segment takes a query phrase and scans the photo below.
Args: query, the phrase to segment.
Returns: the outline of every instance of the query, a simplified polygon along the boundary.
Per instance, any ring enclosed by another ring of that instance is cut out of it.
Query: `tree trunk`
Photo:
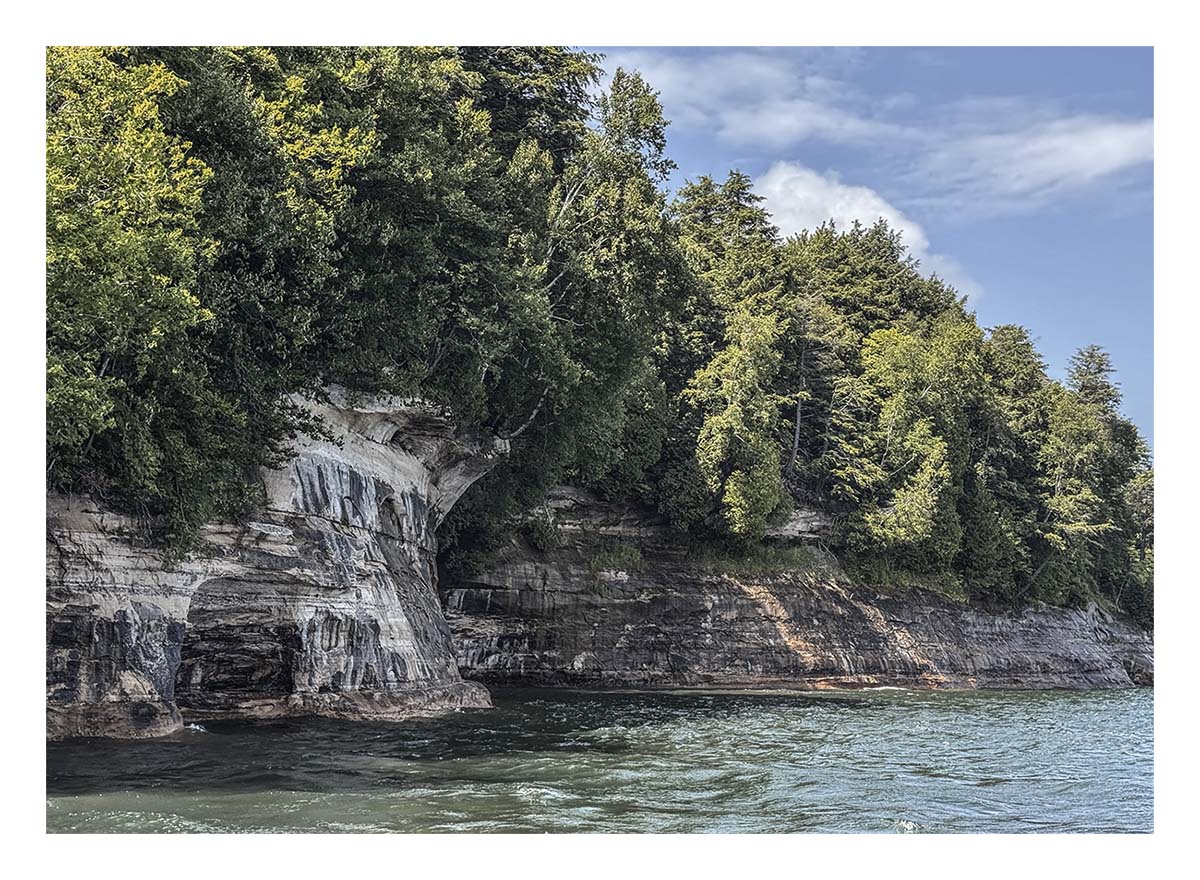
[[[790,456],[786,470],[789,475],[794,469],[798,454],[801,429],[801,419],[802,395],[797,395],[793,441]]]

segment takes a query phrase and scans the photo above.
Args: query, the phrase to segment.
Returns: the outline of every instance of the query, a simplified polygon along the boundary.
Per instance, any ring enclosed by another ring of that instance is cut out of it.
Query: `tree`
[[[465,69],[481,76],[477,106],[489,114],[497,151],[510,157],[523,142],[534,141],[550,155],[557,171],[574,154],[585,134],[594,103],[591,91],[598,80],[600,56],[553,46],[514,46],[504,47],[472,46],[457,49]]]
[[[618,69],[600,95],[598,57],[558,47],[164,47],[135,49],[55,48],[47,52],[47,436],[50,488],[96,494],[105,504],[158,521],[178,551],[207,519],[234,517],[256,502],[256,469],[286,462],[294,435],[324,430],[301,403],[336,383],[360,394],[390,392],[449,408],[460,425],[511,440],[512,455],[468,493],[442,525],[443,565],[464,567],[499,545],[553,483],[566,480],[654,506],[675,528],[746,551],[795,500],[827,510],[840,524],[831,544],[862,571],[960,582],[971,597],[1000,602],[1112,603],[1153,621],[1153,470],[1148,446],[1124,415],[1112,360],[1098,345],[1077,352],[1063,384],[1052,382],[1027,330],[1007,325],[983,332],[954,289],[922,269],[886,221],[837,229],[831,222],[783,240],[747,174],[687,181],[668,205],[667,121],[656,93],[639,75]]]
[[[48,402],[53,486],[104,491],[112,504],[167,518],[168,529],[181,541],[206,519],[233,515],[255,500],[254,468],[282,464],[295,432],[322,430],[294,401],[338,382],[359,392],[394,391],[451,407],[460,421],[538,444],[547,480],[603,437],[614,446],[622,431],[606,417],[644,370],[663,293],[668,235],[661,181],[671,165],[662,153],[664,121],[656,98],[638,77],[620,72],[596,107],[598,128],[586,127],[596,69],[591,55],[555,50],[252,48],[53,50],[48,56],[49,355]]]
[[[695,445],[698,472],[717,504],[725,527],[730,535],[742,541],[761,539],[768,518],[781,502],[779,453],[774,434],[778,403],[770,391],[780,358],[774,347],[779,333],[777,317],[770,312],[757,315],[747,303],[741,303],[729,314],[725,346],[715,358],[694,376],[683,396],[704,414]]]
[[[596,127],[587,131],[556,177],[548,153],[531,140],[518,148],[509,169],[519,166],[513,192],[536,200],[512,222],[507,249],[515,268],[512,307],[503,311],[509,341],[493,355],[485,373],[488,395],[486,422],[499,434],[517,439],[512,455],[481,482],[476,491],[456,508],[451,526],[463,537],[462,545],[487,546],[501,539],[505,525],[537,502],[545,488],[566,477],[615,487],[641,484],[644,464],[658,457],[656,446],[667,430],[663,414],[652,409],[662,395],[649,361],[665,311],[672,308],[671,268],[677,263],[662,187],[671,166],[665,155],[665,123],[657,97],[638,75],[617,71],[607,92],[596,101]]]
[[[161,64],[129,64],[126,53],[92,48],[50,48],[47,55],[47,434],[50,485],[63,489],[115,490],[129,498],[152,503],[163,495],[160,479],[180,463],[180,448],[197,439],[188,426],[177,424],[168,409],[182,397],[198,402],[210,396],[203,375],[189,376],[194,354],[190,331],[213,319],[195,293],[198,272],[211,256],[213,245],[200,230],[201,199],[212,170],[189,152],[190,143],[165,131],[159,105],[185,85]]]
[[[907,332],[897,327],[873,332],[864,342],[860,358],[863,370],[845,393],[862,403],[852,420],[838,424],[838,441],[831,453],[834,492],[856,500],[860,508],[852,519],[852,539],[861,552],[899,554],[915,570],[944,570],[956,555],[963,534],[956,507],[968,461],[968,411],[984,392],[979,328],[949,313],[928,326],[913,322]]]
[[[1154,610],[1154,529],[1153,470],[1147,466],[1139,471],[1124,488],[1124,502],[1131,526],[1126,533],[1126,565],[1114,598],[1117,604],[1130,610],[1134,617],[1145,626],[1152,627]]]
[[[682,386],[676,389],[683,409],[677,441],[694,449],[694,457],[674,455],[660,492],[659,505],[678,523],[692,525],[706,521],[718,532],[743,543],[761,538],[767,519],[782,501],[779,451],[776,438],[778,401],[773,391],[780,360],[777,344],[782,330],[779,308],[782,276],[776,231],[746,175],[734,171],[720,187],[706,177],[682,187],[673,209],[690,281],[696,290],[687,299],[701,308],[673,332],[665,351],[667,374]],[[703,517],[694,488],[687,480],[698,477],[710,497]]]
[[[979,595],[1008,600],[1028,592],[1035,550],[1037,525],[1041,516],[1037,454],[1045,436],[1046,367],[1026,329],[1015,325],[1003,325],[992,329],[983,344],[983,364],[987,379],[987,395],[972,424],[972,457],[981,492],[986,491],[995,505],[994,519],[977,509],[963,514],[973,518],[974,527],[967,527],[959,563],[969,589]],[[989,528],[994,521],[1000,537],[996,558],[990,559],[975,552],[977,530]],[[972,503],[970,486],[963,502],[969,508]],[[986,506],[987,500],[981,497],[978,502]]]
[[[1089,345],[1076,352],[1071,358],[1069,364],[1067,386],[1085,403],[1111,414],[1116,413],[1121,397],[1118,384],[1112,381],[1110,377],[1114,371],[1109,354],[1097,345]]]

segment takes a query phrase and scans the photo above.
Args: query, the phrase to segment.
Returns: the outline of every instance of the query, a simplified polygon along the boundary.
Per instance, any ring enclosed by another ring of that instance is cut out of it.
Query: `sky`
[[[1030,328],[1054,378],[1064,378],[1070,354],[1084,345],[1098,343],[1111,354],[1124,395],[1123,410],[1153,442],[1153,54],[1151,48],[637,48],[600,48],[608,74],[618,67],[638,70],[659,94],[669,121],[668,152],[678,165],[671,187],[708,173],[720,180],[734,167],[751,176],[784,235],[834,219],[840,225],[883,218],[900,230],[925,272],[935,272],[965,294],[982,327],[1015,322]]]

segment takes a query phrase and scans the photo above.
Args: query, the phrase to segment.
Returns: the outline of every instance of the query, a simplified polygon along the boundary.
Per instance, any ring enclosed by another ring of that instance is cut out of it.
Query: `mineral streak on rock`
[[[352,718],[395,718],[455,708],[491,705],[485,687],[460,678],[435,589],[436,526],[464,491],[507,451],[504,441],[456,432],[447,416],[426,407],[390,398],[356,399],[334,388],[327,404],[309,404],[329,424],[336,441],[301,438],[290,466],[262,474],[268,503],[243,524],[211,524],[202,530],[203,549],[173,567],[141,536],[138,523],[79,498],[49,496],[47,520],[47,736],[155,736],[179,729],[184,718],[259,717],[313,714]]]
[[[807,542],[809,562],[804,568],[755,574],[729,572],[684,554],[659,521],[644,512],[608,504],[575,489],[561,489],[550,497],[562,538],[559,547],[543,554],[515,539],[494,567],[464,583],[442,583],[443,603],[454,634],[459,668],[465,676],[496,685],[552,685],[590,687],[768,687],[813,688],[889,686],[928,688],[1053,688],[1118,687],[1153,683],[1152,637],[1133,623],[1093,606],[1081,610],[1037,606],[1018,611],[983,608],[922,590],[888,591],[852,584],[832,558],[813,544],[830,526],[820,514],[799,511],[778,533],[783,540]],[[616,539],[638,549],[624,568],[597,568],[595,546]]]
[[[565,540],[545,555],[515,540],[491,571],[436,592],[436,526],[461,494],[507,450],[503,441],[456,432],[446,415],[396,400],[358,401],[338,392],[317,408],[337,439],[301,439],[291,465],[262,475],[268,503],[242,524],[210,524],[202,532],[204,550],[171,567],[144,537],[140,524],[80,498],[47,498],[47,736],[154,736],[178,730],[185,719],[319,715],[346,718],[395,718],[491,703],[480,683],[601,687],[1115,687],[1153,683],[1153,646],[1149,633],[1094,606],[1078,610],[1037,606],[1017,612],[974,607],[927,591],[890,592],[852,584],[818,544],[832,524],[819,512],[797,511],[772,539],[809,548],[805,564],[767,574],[725,569],[690,557],[653,516],[570,489],[558,489],[548,499]],[[596,542],[615,542],[637,548],[605,564]]]

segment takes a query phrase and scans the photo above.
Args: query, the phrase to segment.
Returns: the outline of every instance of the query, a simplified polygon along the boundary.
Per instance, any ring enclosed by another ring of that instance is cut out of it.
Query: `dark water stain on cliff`
[[[48,745],[48,829],[64,831],[1152,831],[1153,799],[1152,690],[1108,692],[954,693],[887,691],[818,694],[513,691],[496,694],[497,709],[398,723],[352,723],[321,719],[216,723],[162,740],[134,742],[84,740]]]

